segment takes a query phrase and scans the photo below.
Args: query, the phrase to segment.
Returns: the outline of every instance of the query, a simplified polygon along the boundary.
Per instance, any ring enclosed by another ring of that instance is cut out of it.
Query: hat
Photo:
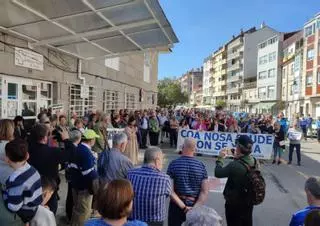
[[[86,130],[85,131],[83,134],[83,138],[87,140],[90,140],[95,138],[99,138],[100,136],[96,134],[96,132],[94,130],[90,129]]]
[[[236,139],[235,143],[244,149],[248,149],[243,151],[248,152],[250,153],[251,152],[251,148],[254,142],[252,140],[248,135],[241,135]]]

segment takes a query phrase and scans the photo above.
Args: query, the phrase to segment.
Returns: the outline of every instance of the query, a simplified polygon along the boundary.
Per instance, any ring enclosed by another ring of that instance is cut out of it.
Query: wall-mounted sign
[[[15,65],[18,66],[29,68],[37,70],[43,71],[44,67],[43,55],[42,57],[42,55],[29,50],[16,47],[15,48]]]
[[[80,97],[83,98],[89,98],[89,86],[85,86],[83,85],[81,86]]]

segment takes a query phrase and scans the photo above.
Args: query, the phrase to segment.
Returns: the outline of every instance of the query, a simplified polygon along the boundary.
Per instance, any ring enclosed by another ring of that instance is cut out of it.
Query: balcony
[[[242,63],[238,61],[239,62],[234,63],[236,64],[229,65],[228,70],[232,71],[233,70],[241,70],[243,68],[243,64]]]
[[[237,47],[241,45],[243,45],[243,38],[241,37],[237,39],[229,44],[228,45],[228,49]]]
[[[242,80],[242,76],[238,75],[234,75],[236,76],[229,76],[228,78],[228,82],[233,82],[237,81]]]
[[[227,88],[226,93],[228,94],[239,93],[240,89],[239,87],[234,87],[232,88]]]
[[[257,86],[257,82],[246,82],[245,84],[244,82],[243,88],[246,89],[256,88]]]
[[[229,59],[232,60],[230,59],[242,58],[243,56],[243,51],[237,51],[233,53],[231,51],[228,55],[228,59]]]
[[[213,97],[222,97],[226,96],[226,92],[222,90],[220,91],[218,91],[213,93]]]

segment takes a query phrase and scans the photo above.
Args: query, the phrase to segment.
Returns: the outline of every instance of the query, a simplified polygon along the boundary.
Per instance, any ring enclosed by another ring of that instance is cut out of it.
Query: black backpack
[[[240,163],[245,166],[247,170],[247,174],[246,175],[248,180],[247,181],[247,185],[245,189],[245,193],[247,194],[248,202],[253,205],[258,205],[262,203],[265,197],[266,188],[266,184],[264,179],[260,171],[257,166],[257,161],[254,157],[254,166],[252,167],[247,164],[244,160],[240,159],[239,160]]]

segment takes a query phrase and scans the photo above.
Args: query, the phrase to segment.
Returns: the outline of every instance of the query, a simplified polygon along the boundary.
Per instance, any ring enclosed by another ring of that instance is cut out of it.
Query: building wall
[[[103,94],[105,90],[119,91],[119,108],[125,108],[125,93],[129,93],[135,95],[135,108],[147,108],[156,106],[157,100],[156,93],[157,95],[158,54],[151,54],[150,61],[150,77],[146,83],[144,64],[144,54],[140,55],[136,55],[120,57],[119,62],[119,71],[105,66],[104,59],[93,61],[88,61],[82,62],[82,74],[86,81],[86,85],[94,87],[95,97],[94,96],[95,109],[103,109]],[[53,103],[63,104],[64,110],[69,111],[70,101],[69,89],[72,83],[81,85],[82,81],[77,77],[77,69],[78,63],[77,59],[62,53],[50,50],[46,48],[39,48],[33,49],[45,57],[43,71],[34,70],[22,67],[15,66],[14,57],[14,49],[8,45],[0,44],[0,74],[5,75],[9,75],[13,77],[21,77],[21,79],[34,79],[53,82]],[[26,41],[4,34],[0,34],[0,40],[13,45],[27,48],[28,45]],[[144,98],[143,102],[139,102],[139,95],[140,89],[144,89]],[[57,68],[54,64],[59,65],[63,70]]]
[[[203,101],[204,104],[211,104],[212,90],[209,88],[212,86],[211,79],[210,81],[212,74],[210,73],[211,65],[211,57],[210,57],[206,59],[203,65]]]
[[[244,79],[252,78],[256,77],[257,73],[257,64],[258,44],[271,37],[278,33],[274,30],[266,26],[254,32],[246,34],[244,36]]]
[[[226,95],[227,77],[227,50],[225,46],[224,46],[218,50],[214,55],[212,61],[213,63],[212,68],[214,72],[213,77],[213,93],[212,91],[213,99],[213,105],[215,105],[216,101],[219,100],[225,100]]]
[[[280,69],[281,52],[279,52],[281,48],[282,42],[281,43],[282,38],[281,35],[277,35],[262,42],[267,44],[264,48],[259,48],[257,58],[258,60],[257,65],[257,82],[258,96],[260,100],[264,100],[273,101],[279,100],[281,97],[281,67]],[[259,96],[259,88],[261,91],[262,87],[266,89],[266,94],[264,98],[261,94]],[[268,91],[269,87],[274,87],[274,95],[270,95]],[[273,70],[273,78],[268,74]],[[276,39],[275,43],[269,43],[270,41]],[[266,78],[261,78],[263,72]]]

